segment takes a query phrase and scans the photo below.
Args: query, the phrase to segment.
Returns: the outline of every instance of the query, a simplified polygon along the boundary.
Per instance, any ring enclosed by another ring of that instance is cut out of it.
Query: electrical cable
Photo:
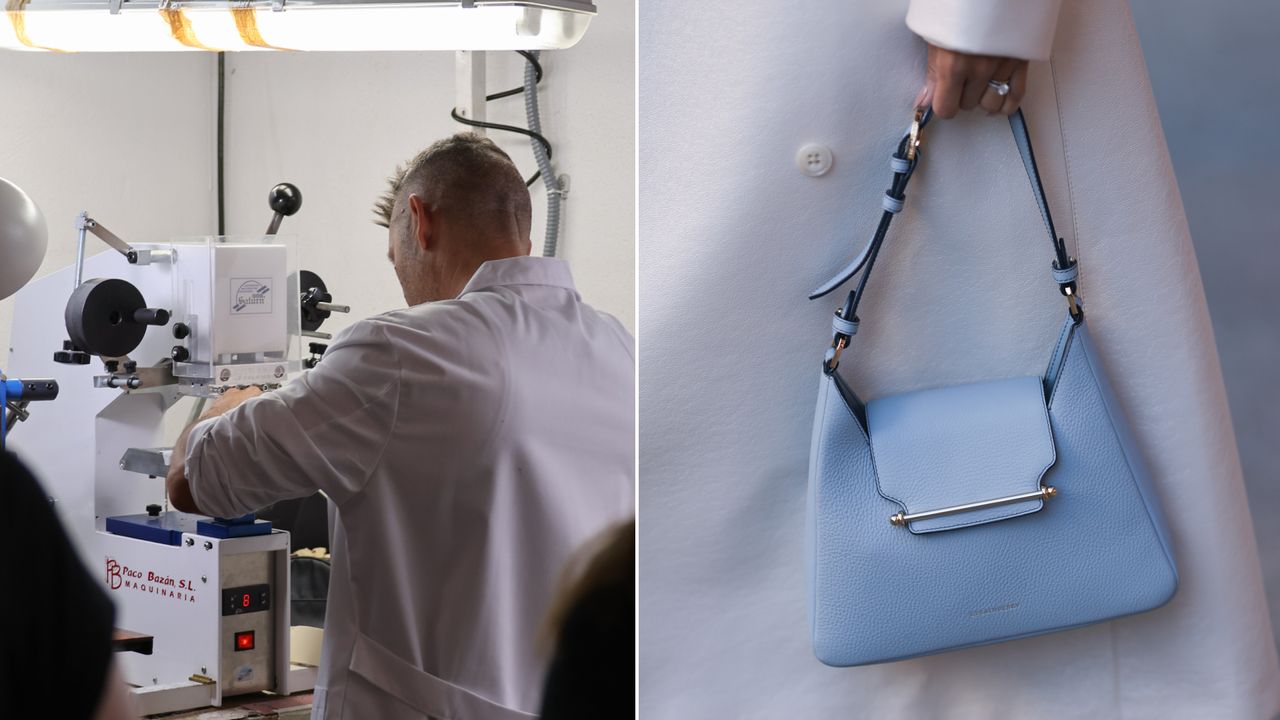
[[[517,126],[474,120],[462,117],[454,107],[451,111],[451,118],[463,125],[516,133],[524,135],[538,142],[546,151],[549,160],[553,153],[551,144],[541,133]],[[522,50],[517,51],[533,67],[536,74],[536,80],[535,85],[540,82],[543,76],[543,69],[535,53]],[[485,97],[486,102],[513,96],[525,92],[526,86],[522,86],[491,94]],[[526,180],[526,187],[530,187],[543,176],[540,170]]]
[[[217,232],[219,236],[225,235],[225,213],[224,168],[225,118],[225,53],[220,51],[217,55],[217,91],[216,124],[216,195],[217,217]]]
[[[551,165],[550,156],[546,147],[537,143],[530,144],[546,189],[545,237],[542,255],[546,257],[556,257],[559,238],[561,203],[564,193]],[[534,65],[531,63],[526,65],[524,76],[526,119],[530,131],[541,134],[541,122],[538,101],[537,82]],[[532,55],[537,56],[536,50]]]

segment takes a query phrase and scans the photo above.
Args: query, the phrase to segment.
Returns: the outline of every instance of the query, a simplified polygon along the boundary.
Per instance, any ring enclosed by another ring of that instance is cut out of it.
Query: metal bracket
[[[459,116],[470,120],[482,122],[486,121],[486,51],[456,51],[455,56],[455,107]],[[467,130],[481,135],[485,135],[485,128],[468,126]]]
[[[154,477],[163,477],[167,475],[172,455],[172,448],[128,448],[118,464],[121,469]]]

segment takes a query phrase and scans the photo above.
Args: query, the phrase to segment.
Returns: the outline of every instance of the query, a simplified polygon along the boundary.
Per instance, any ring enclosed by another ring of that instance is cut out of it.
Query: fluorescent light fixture
[[[580,41],[597,9],[591,0],[541,0],[530,2],[503,0],[191,0],[6,0],[7,23],[0,21],[0,49],[65,52],[294,50],[303,51],[455,50],[532,50],[568,48]]]

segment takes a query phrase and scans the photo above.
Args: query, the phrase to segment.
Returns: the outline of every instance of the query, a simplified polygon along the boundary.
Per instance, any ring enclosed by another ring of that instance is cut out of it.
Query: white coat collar
[[[577,293],[567,262],[559,259],[539,257],[514,257],[504,259],[487,261],[482,264],[464,287],[459,296],[497,286],[518,285],[543,285],[563,288]]]

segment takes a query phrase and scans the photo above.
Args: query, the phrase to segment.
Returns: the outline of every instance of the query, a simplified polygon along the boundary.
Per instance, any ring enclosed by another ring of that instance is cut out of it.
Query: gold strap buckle
[[[847,346],[848,342],[847,337],[839,337],[832,345],[834,352],[826,367],[829,372],[835,370],[839,363],[842,352]]]
[[[908,161],[914,161],[917,155],[917,151],[923,140],[923,131],[922,120],[926,109],[917,107],[914,112],[914,118],[910,128],[908,143],[906,150],[906,157]]]

